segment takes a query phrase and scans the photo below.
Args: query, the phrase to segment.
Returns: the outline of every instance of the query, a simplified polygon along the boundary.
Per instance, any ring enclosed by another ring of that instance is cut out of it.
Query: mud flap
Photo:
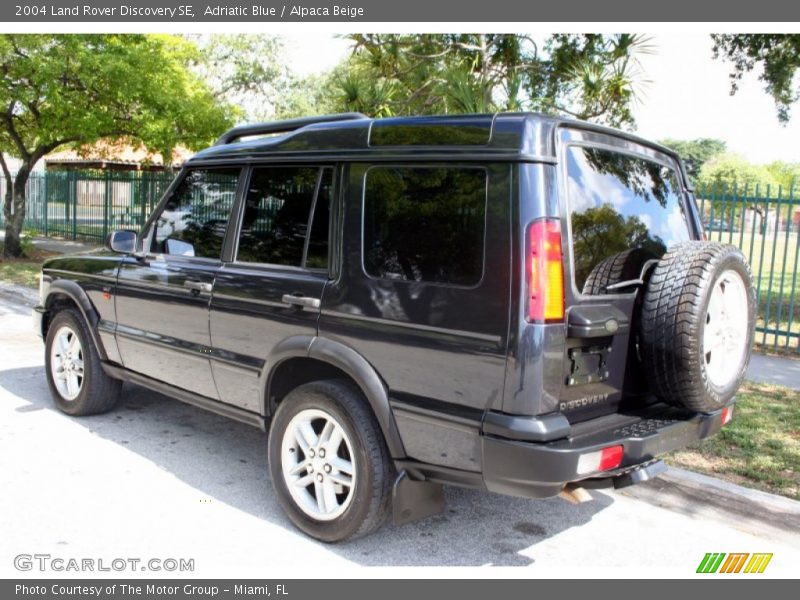
[[[402,525],[442,513],[444,508],[443,485],[426,481],[418,481],[412,480],[406,471],[402,470],[395,481],[392,492],[393,524]]]

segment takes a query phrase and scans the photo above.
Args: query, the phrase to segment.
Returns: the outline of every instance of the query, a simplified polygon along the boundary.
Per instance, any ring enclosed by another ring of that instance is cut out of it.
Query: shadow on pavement
[[[210,498],[294,531],[292,526],[280,510],[268,477],[265,434],[257,429],[179,402],[136,386],[125,384],[119,406],[109,414],[72,419],[93,433],[122,446],[168,471]],[[613,502],[610,496],[593,492],[594,501],[574,506],[561,499],[528,500],[457,488],[446,488],[446,505],[444,514],[402,527],[388,525],[372,536],[326,548],[347,559],[363,565],[456,566],[498,565],[503,566],[528,565],[534,561],[520,552],[565,530],[583,525]],[[21,413],[45,409],[57,412],[50,398],[42,366],[0,371],[0,386],[30,404],[16,409]]]

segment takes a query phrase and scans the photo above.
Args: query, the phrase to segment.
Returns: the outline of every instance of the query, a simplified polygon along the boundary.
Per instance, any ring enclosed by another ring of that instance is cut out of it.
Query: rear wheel
[[[641,317],[640,344],[646,375],[655,394],[663,400],[700,412],[713,412],[730,402],[742,381],[748,364],[753,340],[756,299],[749,268],[740,250],[734,246],[696,241],[679,244],[671,249],[655,268],[645,293]]]
[[[308,535],[327,542],[336,542],[365,535],[377,529],[384,521],[389,511],[393,471],[381,431],[369,407],[357,388],[346,381],[330,380],[305,384],[290,392],[279,405],[271,425],[268,444],[270,473],[280,504],[293,523]]]
[[[107,376],[102,369],[99,355],[82,316],[78,311],[72,308],[59,310],[53,318],[48,329],[45,348],[46,373],[49,386],[57,407],[65,413],[75,416],[84,416],[105,412],[113,408],[117,402],[121,387],[121,382]]]

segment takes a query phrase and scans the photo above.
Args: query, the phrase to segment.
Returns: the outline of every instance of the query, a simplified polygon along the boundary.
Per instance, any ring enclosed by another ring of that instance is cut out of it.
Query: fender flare
[[[351,348],[341,343],[326,338],[316,337],[309,350],[309,357],[331,364],[348,374],[358,384],[371,406],[382,431],[392,458],[405,458],[405,452],[388,397],[388,391],[381,378],[369,362],[360,354]]]
[[[275,347],[267,360],[269,367],[262,390],[264,395],[262,402],[264,414],[268,414],[268,390],[271,384],[272,375],[280,364],[291,358],[311,358],[335,367],[347,374],[358,386],[369,403],[380,427],[392,458],[404,458],[406,454],[390,405],[387,388],[378,374],[369,362],[361,355],[350,347],[327,338],[308,336],[294,336],[284,340]]]
[[[107,360],[107,354],[97,332],[97,330],[100,318],[94,306],[83,288],[75,281],[63,279],[58,279],[51,282],[47,290],[47,294],[43,301],[43,307],[50,313],[49,305],[50,301],[54,294],[59,294],[64,295],[74,302],[88,326],[88,329],[101,360]]]

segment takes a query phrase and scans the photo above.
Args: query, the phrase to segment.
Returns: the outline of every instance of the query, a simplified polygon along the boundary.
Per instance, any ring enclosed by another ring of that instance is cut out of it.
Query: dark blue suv
[[[668,149],[613,129],[534,114],[510,114],[369,119],[357,113],[239,127],[187,162],[142,230],[111,233],[106,251],[52,259],[45,263],[35,326],[46,342],[46,376],[58,407],[75,416],[112,409],[125,380],[269,431],[269,468],[278,499],[295,525],[320,540],[337,541],[374,531],[390,513],[399,524],[441,511],[443,483],[531,497],[555,496],[568,485],[620,487],[650,478],[664,469],[657,456],[716,432],[731,417],[734,395],[750,358],[755,300],[748,266],[737,248],[703,241],[700,217],[681,161]]]

